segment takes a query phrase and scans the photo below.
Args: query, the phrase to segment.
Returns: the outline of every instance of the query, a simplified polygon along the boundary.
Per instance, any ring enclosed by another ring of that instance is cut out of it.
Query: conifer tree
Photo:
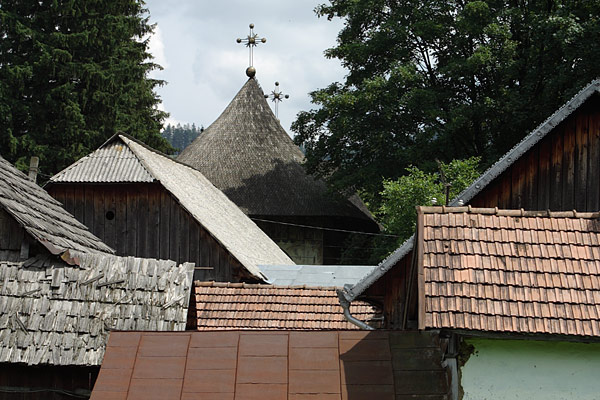
[[[152,30],[142,0],[43,0],[38,1],[4,0],[0,3],[0,110],[0,154],[21,167],[27,164],[29,157],[35,155],[40,156],[42,172],[53,174],[93,150],[118,131],[123,131],[164,152],[172,152],[172,147],[160,135],[160,129],[166,114],[156,108],[160,100],[152,90],[164,82],[148,78],[148,72],[160,67],[150,61],[147,39]]]

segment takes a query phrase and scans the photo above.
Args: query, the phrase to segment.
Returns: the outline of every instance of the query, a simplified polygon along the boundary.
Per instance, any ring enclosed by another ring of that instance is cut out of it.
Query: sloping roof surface
[[[178,159],[198,169],[246,213],[251,215],[294,216],[343,216],[369,220],[373,218],[357,195],[353,196],[350,201],[343,199],[336,199],[328,192],[325,183],[307,175],[302,165],[304,156],[300,149],[294,144],[272,112],[258,83],[254,78],[250,78],[215,122],[178,155]]]
[[[220,330],[235,329],[262,330],[267,329],[312,330],[357,329],[356,325],[346,322],[334,288],[277,286],[234,283],[196,282],[195,293],[197,326],[199,330]],[[364,301],[353,302],[350,311],[355,317],[374,325],[378,324],[373,319],[379,310]]]
[[[185,329],[193,269],[193,264],[178,265],[174,262],[96,254],[71,253],[79,265],[70,266],[53,257],[34,259],[22,263],[0,262],[0,362],[61,365],[100,365],[104,352],[109,330],[158,330],[173,331]]]
[[[156,180],[143,165],[135,154],[128,147],[119,141],[109,141],[95,151],[79,160],[58,173],[51,178],[49,182],[56,183],[138,183],[153,182]]]
[[[263,400],[308,399],[334,400],[351,399],[372,399],[391,400],[402,397],[413,384],[394,385],[396,371],[402,369],[402,360],[395,360],[392,348],[398,334],[391,332],[248,332],[231,331],[227,332],[181,332],[177,333],[111,332],[106,356],[92,394],[91,400],[110,399],[259,399]],[[406,381],[417,375],[399,372],[397,382]],[[432,377],[426,385],[436,385]]]
[[[525,153],[541,140],[559,124],[568,117],[592,96],[600,93],[600,79],[596,79],[584,88],[530,133],[501,158],[451,202],[449,206],[458,206],[462,204],[466,204],[485,188],[491,182],[520,158]],[[414,241],[414,236],[409,239],[379,264],[378,268],[368,275],[352,287],[347,288],[344,292],[344,296],[350,301],[354,300],[412,250]]]
[[[510,211],[493,209],[446,208],[444,212],[441,207],[422,207],[419,216],[419,224],[423,225],[422,232],[418,230],[418,249],[422,248],[422,253],[417,256],[423,271],[419,300],[424,307],[424,319],[419,321],[421,328],[448,328],[483,331],[536,334],[552,334],[600,337],[600,213]]]
[[[294,264],[292,260],[251,220],[230,200],[197,170],[151,149],[127,135],[120,134],[115,136],[94,153],[100,152],[102,157],[88,157],[88,162],[93,166],[101,159],[106,168],[106,175],[114,177],[113,182],[125,182],[126,173],[131,170],[144,171],[151,177],[152,181],[157,181],[176,198],[185,209],[255,277],[262,279],[262,275],[256,266],[260,264]],[[128,163],[128,171],[122,171],[121,154],[131,154],[137,162],[137,168]],[[90,171],[94,169],[80,163],[81,170]],[[106,156],[111,154],[115,156],[112,159]],[[67,182],[62,177],[60,182]],[[108,151],[104,152],[105,147]]]
[[[51,253],[58,254],[68,250],[114,252],[111,248],[106,245],[64,209],[60,203],[54,199],[44,190],[36,184],[28,179],[26,175],[19,171],[3,158],[0,156],[0,207],[4,208],[25,230],[31,236],[47,248]]]
[[[280,286],[295,285],[319,286],[328,287],[342,287],[347,284],[353,285],[375,268],[375,266],[324,265],[259,265],[259,269],[268,279],[267,283]]]

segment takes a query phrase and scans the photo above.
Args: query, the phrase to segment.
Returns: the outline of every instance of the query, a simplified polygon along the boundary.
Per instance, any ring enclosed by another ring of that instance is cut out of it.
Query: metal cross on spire
[[[237,43],[244,43],[249,49],[249,66],[246,71],[246,73],[249,77],[253,77],[255,75],[256,71],[253,65],[253,49],[260,43],[265,43],[267,38],[259,38],[257,34],[253,32],[254,26],[252,22],[249,26],[250,30],[248,35],[245,39],[239,38],[236,39]]]
[[[274,105],[275,115],[278,119],[278,106],[280,102],[284,99],[288,99],[290,95],[286,94],[283,94],[279,89],[279,82],[275,82],[275,89],[270,93],[272,94],[265,94],[264,97],[267,98],[271,98],[271,100],[275,103]]]

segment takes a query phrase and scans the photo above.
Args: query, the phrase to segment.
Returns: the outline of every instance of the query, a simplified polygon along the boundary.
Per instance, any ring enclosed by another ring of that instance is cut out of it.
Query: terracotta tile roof
[[[447,399],[446,373],[441,366],[442,356],[435,342],[421,334],[383,331],[287,332],[262,331],[258,332],[228,331],[224,332],[181,332],[177,333],[125,332],[111,332],[105,358],[91,397],[92,400],[107,399],[261,399],[265,400],[296,399],[372,399],[389,400],[404,398]],[[406,361],[406,344],[417,351],[415,344],[425,338],[429,343],[418,349],[439,361],[425,365]],[[415,365],[421,368],[415,372]]]
[[[196,282],[195,293],[195,302],[198,330],[218,330],[237,329],[252,330],[275,329],[298,330],[321,330],[358,329],[355,325],[351,324],[344,319],[343,312],[334,288],[330,287],[278,286],[236,283]],[[378,322],[373,320],[378,311],[374,306],[362,301],[352,302],[351,312],[355,317],[374,325]]]
[[[571,335],[593,337],[600,337],[600,228],[599,213],[558,212],[486,209],[466,207],[420,207],[417,234],[417,251],[419,274],[419,324],[420,328],[448,328],[498,332]]]

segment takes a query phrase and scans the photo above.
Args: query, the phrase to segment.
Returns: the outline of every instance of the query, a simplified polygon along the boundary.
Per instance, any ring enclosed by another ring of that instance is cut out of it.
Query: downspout
[[[343,289],[337,289],[336,292],[341,306],[343,310],[343,314],[346,320],[364,330],[376,330],[370,326],[366,323],[356,318],[351,314],[349,309],[350,305],[350,301],[345,297]]]

